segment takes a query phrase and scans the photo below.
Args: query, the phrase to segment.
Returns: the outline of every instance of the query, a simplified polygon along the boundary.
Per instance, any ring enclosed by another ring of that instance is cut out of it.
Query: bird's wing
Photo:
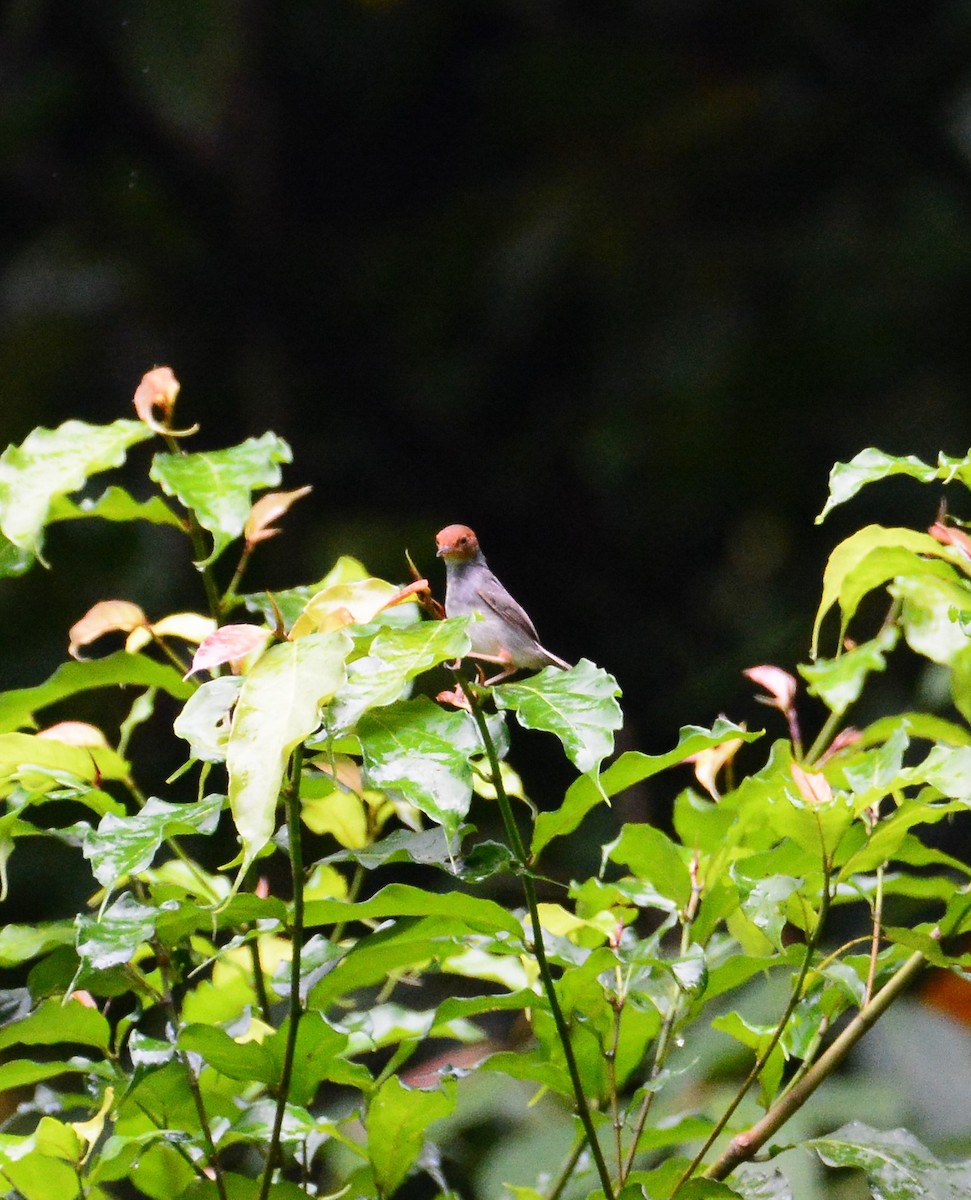
[[[502,620],[520,631],[538,645],[538,634],[529,616],[513,598],[495,576],[490,572],[489,576],[477,589],[482,602]]]

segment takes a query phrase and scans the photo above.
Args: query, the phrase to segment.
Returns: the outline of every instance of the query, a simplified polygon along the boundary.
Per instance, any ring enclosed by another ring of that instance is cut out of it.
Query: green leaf
[[[244,680],[235,709],[227,751],[230,804],[243,849],[242,874],[274,833],[276,808],[287,763],[293,750],[319,726],[321,706],[331,699],[345,680],[345,657],[352,643],[347,634],[339,630],[272,646],[259,659]]]
[[[0,928],[0,967],[6,968],[18,965],[44,954],[58,946],[73,945],[75,933],[73,921],[54,921],[28,925],[9,924]]]
[[[137,948],[152,937],[159,914],[159,909],[140,905],[129,893],[124,893],[108,909],[96,916],[79,915],[77,919],[78,930],[77,943],[78,954],[92,969],[100,971],[132,960]]]
[[[354,729],[361,717],[371,709],[389,705],[401,698],[412,679],[442,662],[463,657],[469,650],[468,618],[455,618],[444,621],[427,621],[411,627],[382,627],[373,639],[368,654],[349,663],[347,680],[325,713],[326,728],[334,736],[339,736]]]
[[[616,698],[622,693],[614,677],[584,658],[569,671],[546,668],[524,682],[498,685],[492,693],[498,710],[514,710],[523,728],[550,732],[559,738],[570,761],[584,774],[594,772],[613,748],[613,732],[623,724],[622,712]]]
[[[957,709],[967,722],[971,723],[971,641],[970,643],[951,658],[951,692],[954,704]]]
[[[726,1184],[701,1178],[695,1178],[687,1182],[680,1190],[678,1194],[681,1200],[740,1200],[740,1193]]]
[[[860,452],[848,463],[836,463],[830,472],[829,494],[825,507],[816,518],[815,524],[821,523],[832,509],[850,499],[865,485],[899,474],[907,475],[926,483],[939,477],[939,470],[925,463],[914,456],[891,456],[873,447]]]
[[[732,1184],[744,1200],[793,1200],[793,1195],[788,1181],[778,1169],[761,1165],[746,1163],[735,1169],[731,1176]]]
[[[64,773],[89,783],[102,779],[126,779],[129,765],[114,751],[107,746],[79,746],[32,734],[16,732],[0,733],[0,776],[21,778],[33,769],[51,773]]]
[[[671,766],[679,765],[689,756],[736,738],[750,743],[763,735],[761,731],[748,731],[720,716],[710,730],[695,726],[685,726],[680,731],[677,745],[673,750],[655,756],[633,751],[625,752],[602,773],[598,785],[587,774],[575,780],[568,790],[563,805],[555,811],[540,813],[536,819],[530,852],[536,857],[553,838],[572,833],[590,810],[606,796],[611,797]]]
[[[935,564],[937,569],[932,573],[925,569],[919,575],[897,577],[889,588],[890,594],[902,602],[900,620],[907,643],[914,651],[938,663],[950,665],[955,656],[968,648],[968,636],[960,623],[971,615],[971,589],[963,576],[941,564]]]
[[[389,1196],[401,1185],[423,1149],[426,1132],[433,1123],[449,1115],[455,1106],[454,1082],[442,1090],[426,1091],[408,1088],[393,1074],[381,1086],[370,1102],[367,1113],[368,1153],[380,1194]]]
[[[813,627],[811,655],[816,658],[820,631],[823,620],[834,604],[839,603],[842,615],[839,642],[843,640],[848,624],[862,599],[869,591],[900,575],[922,577],[924,573],[945,569],[945,564],[933,563],[919,557],[921,553],[936,558],[948,558],[952,553],[929,535],[905,528],[888,528],[875,524],[864,527],[839,544],[831,554],[824,572],[822,596]]]
[[[230,730],[230,714],[243,684],[243,677],[226,675],[203,682],[188,700],[174,723],[174,732],[189,743],[192,757],[203,762],[225,762]]]
[[[268,624],[275,627],[277,608],[283,617],[285,629],[289,630],[312,598],[324,589],[335,584],[348,583],[370,578],[370,573],[362,563],[350,556],[341,556],[323,579],[317,583],[269,593],[265,592],[244,595],[240,597],[250,611],[261,613]]]
[[[199,1054],[208,1065],[229,1078],[242,1081],[255,1081],[270,1085],[278,1081],[278,1069],[271,1054],[264,1045],[254,1040],[237,1042],[221,1028],[200,1024],[189,1024],[179,1032],[178,1045],[180,1049]]]
[[[110,1042],[110,1028],[102,1013],[73,999],[65,1001],[58,997],[45,1000],[28,1016],[3,1025],[0,1029],[0,1050],[13,1045],[53,1045],[61,1043],[74,1043],[91,1046],[106,1052]]]
[[[323,1081],[332,1081],[368,1089],[372,1078],[361,1064],[350,1062],[345,1057],[349,1042],[348,1034],[331,1026],[320,1013],[311,1011],[304,1014],[299,1022],[290,1083],[289,1099],[293,1104],[304,1105],[311,1103]],[[263,1044],[272,1062],[276,1080],[281,1078],[285,1051],[289,1032],[289,1021],[284,1021],[280,1029]]]
[[[687,852],[655,827],[647,824],[626,824],[618,838],[604,847],[604,858],[627,865],[634,875],[649,882],[662,895],[682,909],[691,898],[692,885],[689,869],[682,858]]]
[[[386,837],[370,845],[354,849],[342,849],[326,857],[323,861],[327,863],[346,861],[356,862],[368,870],[393,863],[404,862],[437,866],[452,871],[460,852],[459,842],[457,838],[450,843],[439,825],[428,829],[416,831],[404,829],[395,830]]]
[[[155,524],[173,526],[185,531],[185,523],[156,495],[145,501],[138,501],[123,488],[114,485],[106,489],[98,499],[83,499],[78,503],[66,497],[57,498],[51,506],[49,522],[95,517],[114,522],[124,522],[142,520]]]
[[[354,903],[337,900],[311,900],[306,906],[306,925],[344,924],[349,921],[414,916],[443,916],[459,919],[471,930],[495,936],[501,931],[510,935],[518,945],[522,938],[522,926],[515,916],[496,902],[456,892],[438,893],[402,884],[389,884],[368,900]]]
[[[28,723],[35,712],[81,692],[102,687],[129,685],[160,688],[177,699],[187,699],[195,689],[193,684],[183,681],[180,673],[171,666],[139,654],[130,654],[122,650],[101,659],[62,664],[42,685],[0,693],[0,732],[14,730]]]
[[[783,931],[787,921],[787,903],[791,895],[799,889],[801,879],[779,874],[752,881],[745,879],[741,869],[746,865],[744,859],[736,876],[742,891],[741,907],[747,917],[765,936],[777,950],[784,951]]]
[[[366,713],[358,727],[365,770],[370,786],[399,793],[441,825],[449,843],[456,834],[469,810],[472,794],[472,770],[469,759],[484,752],[475,720],[465,711],[445,711],[424,696],[406,700]]]
[[[205,563],[212,563],[231,542],[242,534],[252,503],[252,491],[274,487],[281,479],[280,463],[288,463],[293,459],[288,443],[269,431],[260,438],[251,438],[236,446],[222,450],[184,454],[158,453],[153,460],[150,475],[168,495],[175,497],[187,509],[193,512],[200,525],[213,535],[213,548]]]
[[[96,426],[72,419],[53,430],[38,427],[18,446],[9,446],[0,457],[0,532],[14,549],[9,555],[0,556],[0,567],[6,575],[23,573],[33,557],[41,557],[44,528],[55,500],[82,487],[90,475],[122,464],[128,447],[152,436],[151,432],[139,421],[119,420],[107,426]]]
[[[66,1060],[39,1062],[21,1059],[0,1063],[0,1093],[13,1088],[23,1087],[52,1078],[68,1072],[90,1075],[104,1069],[102,1065],[76,1055]]]
[[[129,816],[104,815],[96,830],[89,833],[83,845],[84,856],[91,861],[94,876],[105,887],[115,887],[124,876],[141,870],[150,865],[158,848],[166,838],[180,834],[209,834],[215,830],[224,799],[222,795],[215,795],[191,804],[172,804],[153,797],[147,800],[141,811]]]
[[[757,1024],[747,1021],[735,1010],[715,1017],[711,1023],[711,1027],[727,1034],[753,1051],[757,1058],[765,1051],[775,1032],[776,1027],[773,1023]],[[771,1100],[780,1084],[785,1062],[785,1056],[781,1046],[777,1043],[770,1052],[767,1060],[759,1076],[763,1099]]]
[[[0,1144],[0,1163],[4,1180],[14,1191],[8,1191],[7,1195],[21,1197],[25,1200],[75,1200],[81,1195],[78,1168],[81,1157],[77,1136],[71,1128],[49,1117],[44,1117],[34,1134],[6,1146]],[[73,1134],[74,1155],[66,1155],[63,1151],[69,1146]]]
[[[840,715],[857,700],[870,673],[884,671],[886,666],[885,655],[895,647],[899,634],[896,626],[886,626],[875,639],[860,645],[834,659],[821,659],[812,664],[799,665],[798,671],[807,682],[809,694],[820,698],[831,711]]]
[[[825,1164],[833,1167],[856,1168],[864,1172],[877,1200],[965,1200],[971,1192],[971,1163],[942,1163],[915,1136],[903,1129],[881,1131],[859,1122],[851,1122],[828,1136],[809,1140],[803,1145],[814,1150]]]
[[[934,745],[923,762],[904,772],[904,783],[923,782],[938,790],[943,796],[955,798],[971,806],[971,746],[954,746]]]

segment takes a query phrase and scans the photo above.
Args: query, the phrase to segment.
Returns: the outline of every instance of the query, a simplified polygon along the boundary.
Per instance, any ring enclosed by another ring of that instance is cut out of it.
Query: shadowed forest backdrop
[[[0,436],[18,443],[34,425],[131,416],[130,397],[144,370],[167,362],[183,383],[176,425],[203,424],[194,448],[228,445],[273,428],[295,447],[284,487],[313,483],[314,493],[285,519],[286,536],[261,548],[247,581],[250,589],[316,580],[342,552],[357,555],[378,575],[402,580],[405,548],[441,589],[433,534],[455,520],[475,527],[493,567],[533,616],[547,646],[571,660],[587,656],[619,676],[629,721],[624,744],[653,752],[673,746],[679,726],[729,716],[764,723],[742,667],[805,662],[824,560],[838,539],[871,520],[927,526],[938,497],[908,481],[869,489],[817,530],[830,465],[869,445],[928,458],[967,450],[971,368],[971,10],[966,3],[719,3],[714,0],[375,2],[145,0],[67,6],[10,0],[0,19]],[[153,528],[131,533],[121,562],[119,533],[84,521],[53,529],[46,548],[55,574],[38,569],[0,589],[4,687],[39,683],[65,657],[67,627],[107,595],[138,601],[152,616],[201,602],[179,540]],[[930,685],[892,672],[870,686],[868,704],[905,706],[909,687]]]
[[[749,702],[738,670],[754,662],[804,660],[822,563],[837,536],[868,518],[931,520],[927,497],[912,485],[879,488],[817,532],[829,465],[872,443],[894,453],[966,450],[971,354],[966,322],[971,275],[971,12],[959,2],[920,5],[619,2],[309,3],[126,2],[62,7],[15,0],[0,18],[2,225],[0,229],[0,435],[5,443],[72,415],[101,422],[125,414],[142,371],[169,362],[183,382],[180,419],[202,421],[201,445],[223,444],[272,427],[296,446],[288,486],[312,482],[315,495],[289,518],[287,539],[263,551],[249,583],[317,577],[339,552],[356,553],[376,572],[400,577],[405,546],[434,577],[433,533],[455,519],[477,528],[492,564],[532,613],[547,644],[566,657],[588,656],[620,674],[639,743],[667,743],[676,727]],[[96,527],[51,544],[65,626],[103,594]],[[185,597],[185,579],[131,546],[130,589],[150,611]],[[64,648],[16,637],[4,652],[8,683],[34,681],[59,661]],[[4,588],[4,628],[14,633],[26,593],[50,601],[46,577]],[[117,587],[120,564],[100,563]]]

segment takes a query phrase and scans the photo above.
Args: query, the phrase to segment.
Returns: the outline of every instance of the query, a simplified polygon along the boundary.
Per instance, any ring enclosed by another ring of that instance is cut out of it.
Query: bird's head
[[[476,536],[472,529],[464,525],[458,524],[453,524],[442,529],[436,536],[437,548],[437,556],[443,558],[448,562],[465,562],[476,558],[480,552],[479,544]]]

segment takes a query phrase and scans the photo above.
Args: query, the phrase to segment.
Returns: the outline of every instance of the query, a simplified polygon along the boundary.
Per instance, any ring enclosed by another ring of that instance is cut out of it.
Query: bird
[[[472,654],[476,658],[502,665],[504,670],[484,682],[487,687],[525,669],[538,670],[549,665],[570,671],[570,664],[543,647],[531,619],[489,568],[475,533],[466,525],[452,523],[437,533],[437,556],[444,559],[447,575],[445,609],[447,617],[475,614],[480,618],[471,623],[469,630]]]

